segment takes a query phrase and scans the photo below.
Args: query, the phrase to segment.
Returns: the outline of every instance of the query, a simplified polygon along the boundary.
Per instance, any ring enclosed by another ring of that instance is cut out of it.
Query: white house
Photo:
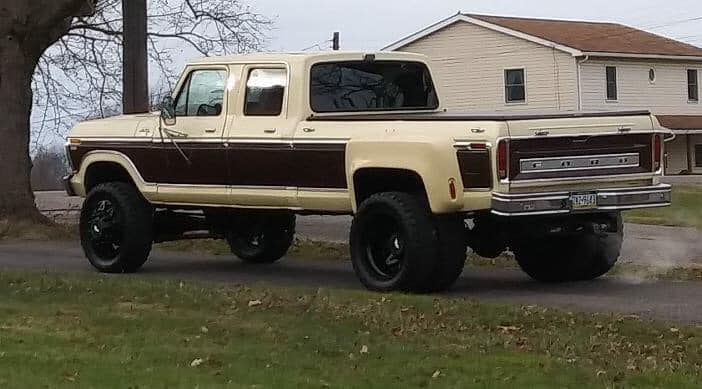
[[[388,46],[385,50],[407,51],[425,54],[433,59],[437,80],[444,90],[443,102],[449,110],[489,111],[594,111],[647,109],[656,114],[663,125],[674,130],[678,137],[668,145],[666,170],[669,175],[686,171],[702,174],[702,105],[700,101],[700,79],[702,71],[702,49],[641,30],[614,23],[537,19],[465,14],[456,14]]]

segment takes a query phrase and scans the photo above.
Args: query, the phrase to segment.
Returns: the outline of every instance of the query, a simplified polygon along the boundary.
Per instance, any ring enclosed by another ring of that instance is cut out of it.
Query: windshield
[[[415,62],[385,61],[349,61],[345,62],[323,63],[314,65],[311,70],[311,104],[312,110],[319,113],[373,111],[415,110],[433,110],[438,108],[438,100],[429,70],[424,64]]]

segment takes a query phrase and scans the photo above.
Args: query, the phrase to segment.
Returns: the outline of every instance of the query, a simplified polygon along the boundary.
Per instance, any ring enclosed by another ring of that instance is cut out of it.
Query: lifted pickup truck
[[[425,56],[401,53],[326,53],[318,54],[277,54],[208,58],[188,64],[172,96],[163,101],[161,113],[122,116],[78,124],[68,136],[67,149],[73,172],[66,180],[69,193],[87,197],[80,217],[80,235],[86,257],[102,272],[134,272],[146,262],[153,243],[198,237],[226,239],[234,255],[251,264],[268,264],[283,258],[294,239],[296,214],[354,215],[349,242],[353,266],[361,282],[371,290],[429,292],[447,290],[462,273],[468,247],[483,257],[496,257],[509,248],[524,271],[538,281],[555,282],[593,279],[607,273],[618,259],[623,235],[621,210],[670,205],[671,187],[660,183],[663,143],[670,134],[647,112],[528,114],[451,114],[442,109],[440,94]]]

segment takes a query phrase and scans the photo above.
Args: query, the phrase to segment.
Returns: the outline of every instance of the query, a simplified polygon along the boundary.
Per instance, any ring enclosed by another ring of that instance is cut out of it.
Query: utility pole
[[[338,32],[334,32],[333,35],[332,43],[332,47],[334,51],[338,51],[340,48],[340,33]]]
[[[123,22],[123,114],[148,112],[150,108],[148,93],[148,64],[147,41],[147,0],[122,0]]]

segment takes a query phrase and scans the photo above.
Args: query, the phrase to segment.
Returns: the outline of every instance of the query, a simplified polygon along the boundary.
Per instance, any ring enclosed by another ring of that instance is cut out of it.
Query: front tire
[[[577,223],[574,231],[570,231],[568,235],[560,237],[535,237],[518,245],[514,250],[517,261],[524,272],[537,281],[551,283],[592,280],[602,276],[609,272],[616,263],[619,257],[623,240],[623,224],[621,214],[611,214],[597,215],[588,219],[582,223]]]
[[[137,271],[147,260],[151,250],[153,239],[153,209],[132,184],[119,182],[112,182],[98,185],[90,191],[81,210],[80,223],[80,235],[82,247],[87,258],[94,267],[101,272],[110,273],[129,273]]]
[[[225,234],[226,240],[233,254],[246,263],[255,264],[271,264],[282,258],[288,251],[294,241],[296,220],[296,215],[289,213],[277,213],[275,214],[259,214],[243,215],[236,218],[236,226]]]

